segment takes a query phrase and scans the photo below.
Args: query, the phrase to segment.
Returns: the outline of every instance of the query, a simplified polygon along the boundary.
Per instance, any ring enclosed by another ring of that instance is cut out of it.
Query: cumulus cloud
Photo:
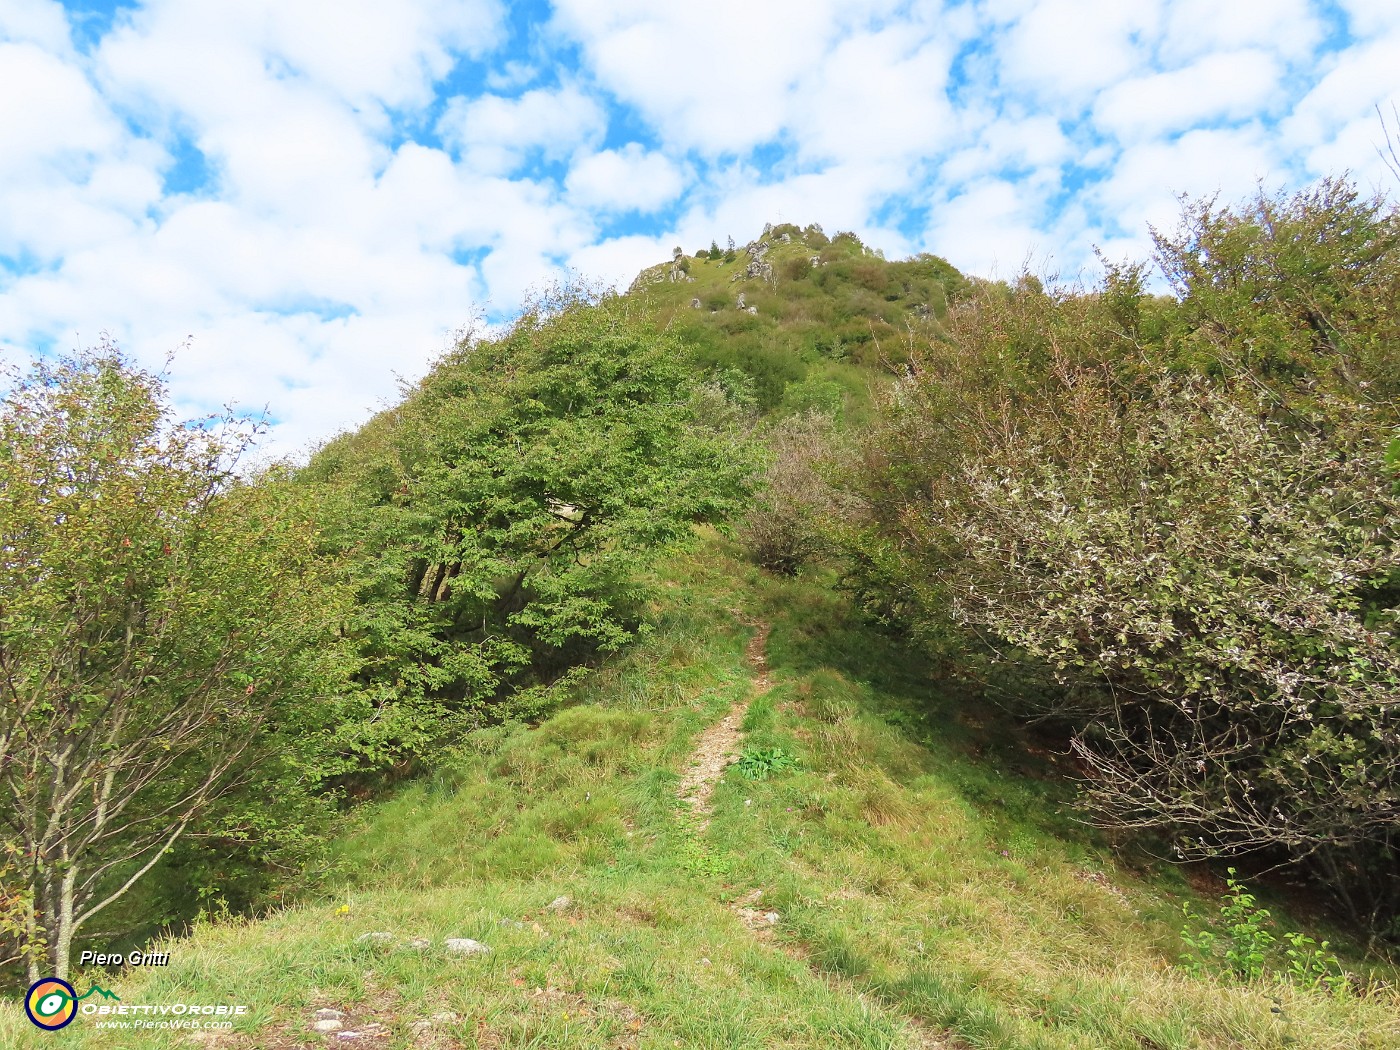
[[[853,230],[892,256],[932,249],[972,272],[1012,274],[1026,262],[1071,274],[1091,261],[1095,242],[1117,256],[1146,250],[1146,222],[1171,225],[1178,193],[1237,196],[1346,169],[1375,184],[1396,188],[1375,150],[1383,134],[1374,110],[1397,102],[1392,56],[1400,52],[1400,7],[1363,0],[1002,0],[845,3],[817,0],[660,5],[648,0],[554,0],[546,24],[527,24],[500,0],[305,0],[145,0],[73,30],[88,15],[51,0],[0,0],[0,352],[17,357],[113,334],[150,364],[193,335],[175,370],[176,392],[192,412],[233,399],[272,411],[281,452],[360,421],[394,391],[393,374],[418,375],[458,325],[484,310],[491,321],[509,316],[528,289],[572,269],[625,286],[641,267],[730,236],[746,242],[771,220]]]
[[[548,160],[561,160],[577,148],[599,137],[606,126],[606,116],[600,104],[573,85],[550,89],[534,89],[514,99],[490,94],[475,98],[455,97],[448,101],[446,111],[436,126],[439,136],[475,169],[504,173],[517,169],[534,150]]]
[[[1297,61],[1310,57],[1327,32],[1310,0],[1230,0],[1229,4],[1214,0],[1176,0],[1164,9],[1165,35],[1160,48],[1169,62],[1221,51],[1228,52],[1255,48],[1272,52],[1289,61]],[[1385,5],[1369,4],[1373,8]]]
[[[583,207],[609,211],[630,211],[651,212],[675,199],[684,187],[684,177],[676,164],[662,154],[646,151],[638,143],[630,143],[621,150],[605,150],[577,159],[569,171],[565,184],[569,198]]]
[[[1238,120],[1269,112],[1277,93],[1283,70],[1276,58],[1260,50],[1212,54],[1177,70],[1122,81],[1099,94],[1093,113],[1098,126],[1122,139],[1136,140],[1185,130],[1220,120]]]
[[[1052,111],[1074,109],[1083,104],[1093,93],[1142,69],[1150,55],[1146,40],[1156,29],[1160,16],[1160,5],[1149,0],[1128,4],[1113,0],[1041,0],[1022,10],[997,38],[1001,74],[1008,84],[1034,92],[1039,103]]]

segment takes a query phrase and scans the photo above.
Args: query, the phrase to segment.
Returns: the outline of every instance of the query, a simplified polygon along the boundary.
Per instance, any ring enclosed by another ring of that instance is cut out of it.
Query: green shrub
[[[795,756],[781,747],[768,748],[751,748],[744,751],[736,765],[737,772],[746,779],[757,780],[768,780],[772,775],[800,768]]]
[[[807,256],[796,256],[783,261],[779,269],[781,276],[790,281],[805,280],[811,275],[812,267]]]
[[[1377,289],[1395,289],[1400,260],[1394,217],[1328,184],[1323,190],[1233,213],[1188,207],[1188,232],[1158,242],[1185,294],[1181,304],[1146,294],[1143,266],[1110,267],[1101,286],[1086,293],[1023,282],[976,286],[947,312],[945,337],[919,356],[887,404],[855,483],[874,523],[853,545],[856,587],[885,592],[876,605],[942,645],[954,624],[986,658],[1025,667],[1045,685],[1020,698],[1026,713],[1068,719],[1092,783],[1087,800],[1105,823],[1169,833],[1183,857],[1262,851],[1310,869],[1351,917],[1383,934],[1400,913],[1400,714],[1393,700],[1400,687],[1400,507],[1389,452],[1400,402],[1387,395],[1394,323]]]
[[[1208,918],[1196,914],[1187,902],[1181,907],[1187,925],[1182,931],[1182,939],[1190,951],[1182,956],[1182,966],[1196,975],[1218,967],[1241,981],[1254,982],[1269,976],[1310,989],[1341,995],[1350,993],[1353,979],[1342,967],[1335,954],[1328,953],[1329,942],[1318,943],[1312,938],[1297,932],[1284,932],[1277,936],[1271,930],[1276,926],[1269,910],[1259,906],[1257,899],[1236,877],[1236,869],[1230,867],[1227,888],[1216,917]],[[1289,946],[1280,954],[1278,947],[1280,940]]]
[[[674,334],[657,333],[619,297],[591,297],[567,288],[531,309],[498,341],[462,342],[411,392],[357,469],[338,471],[314,460],[302,479],[315,488],[330,526],[354,560],[359,602],[343,628],[361,654],[358,688],[376,713],[345,745],[367,776],[390,761],[407,768],[445,739],[501,718],[532,718],[563,695],[571,666],[633,638],[642,594],[635,573],[650,554],[688,536],[695,521],[724,519],[737,510],[758,462],[729,414],[698,416],[716,401],[704,388],[703,372]]]
[[[749,557],[765,568],[788,576],[797,573],[824,545],[822,520],[837,515],[835,495],[818,471],[821,461],[832,454],[834,438],[832,417],[812,411],[784,419],[774,427],[768,437],[771,459],[754,502],[739,524],[737,534]]]

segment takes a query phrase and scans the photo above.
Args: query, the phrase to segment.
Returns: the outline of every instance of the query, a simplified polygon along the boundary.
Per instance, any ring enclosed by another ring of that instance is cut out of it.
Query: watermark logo
[[[80,997],[72,985],[62,979],[51,977],[39,980],[30,986],[25,998],[25,1009],[30,1020],[39,1028],[52,1031],[65,1027],[72,1022],[77,1014],[77,1004],[95,994],[107,999],[120,1001],[119,996],[94,984]]]

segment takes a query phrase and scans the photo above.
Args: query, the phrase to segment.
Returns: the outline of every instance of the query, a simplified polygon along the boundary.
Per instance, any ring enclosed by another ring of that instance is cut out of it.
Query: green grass
[[[444,1013],[420,1045],[499,1047],[952,1047],[1108,1050],[1305,1047],[1319,1050],[1400,1047],[1394,994],[1344,1000],[1277,984],[1238,985],[1180,970],[1179,903],[1195,896],[1176,871],[1127,866],[1071,816],[1069,790],[1049,756],[1036,757],[1010,727],[948,692],[909,653],[856,623],[822,578],[776,581],[735,560],[726,544],[710,536],[696,552],[673,559],[658,590],[653,633],[633,651],[594,674],[575,705],[534,728],[508,727],[476,735],[433,776],[362,812],[336,845],[341,875],[325,895],[257,921],[205,925],[170,946],[171,966],[160,971],[89,974],[130,1002],[243,1002],[253,1009],[224,1047],[320,1045],[309,1024],[317,1006],[346,1010],[353,1026],[383,1023],[391,1049],[415,1045],[414,1023]],[[749,706],[744,749],[792,754],[797,764],[759,780],[727,773],[706,832],[674,799],[694,738],[750,691],[744,647],[758,619],[770,621],[769,670],[774,688]],[[0,1014],[0,1046],[139,1047],[176,1044],[167,1033],[100,1033],[83,1018],[60,1034],[37,1033],[10,1007]],[[442,938],[471,937],[492,947],[486,957],[449,957]],[[357,943],[360,934],[393,932],[392,945]],[[562,893],[574,899],[567,911],[546,909]]]

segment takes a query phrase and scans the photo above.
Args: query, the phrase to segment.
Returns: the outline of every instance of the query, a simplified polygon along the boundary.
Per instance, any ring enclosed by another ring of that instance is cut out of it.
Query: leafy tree
[[[1287,397],[1297,386],[1327,386],[1349,397],[1394,403],[1400,398],[1400,365],[1394,350],[1400,331],[1400,211],[1380,197],[1366,197],[1344,179],[1326,179],[1311,189],[1285,198],[1261,193],[1237,207],[1220,207],[1214,199],[1185,203],[1183,218],[1176,231],[1154,233],[1157,261],[1181,300],[1183,329],[1174,349],[1178,360],[1205,371],[1247,370]]]
[[[279,478],[246,485],[231,472],[256,430],[228,416],[182,427],[172,422],[161,380],[132,366],[111,345],[18,375],[0,407],[0,816],[6,838],[8,919],[31,979],[45,972],[66,976],[74,939],[91,920],[129,892],[183,836],[209,828],[218,807],[291,769],[282,782],[316,783],[319,740],[339,712],[323,698],[338,669],[325,625],[338,619],[339,592],[327,574],[308,515]],[[265,800],[264,815],[279,813],[277,800]]]
[[[1150,296],[1143,266],[1110,266],[1102,286],[1085,292],[1036,284],[974,287],[948,309],[940,334],[889,399],[860,473],[851,474],[873,523],[854,544],[857,581],[883,614],[901,617],[935,645],[948,646],[949,627],[962,628],[964,652],[1026,668],[1020,710],[1069,722],[1090,778],[1089,801],[1108,823],[1167,832],[1183,857],[1251,853],[1311,870],[1351,917],[1379,933],[1400,934],[1400,749],[1400,634],[1400,506],[1387,453],[1396,432],[1393,307],[1400,269],[1395,213],[1331,182],[1288,199],[1260,198],[1240,210],[1188,204],[1181,230],[1158,240],[1159,258],[1181,299]]]
[[[694,522],[723,519],[735,509],[747,489],[754,456],[739,436],[697,413],[700,376],[683,344],[653,330],[614,296],[595,300],[565,292],[525,314],[502,340],[459,344],[386,421],[382,448],[351,470],[332,449],[317,458],[303,477],[307,482],[350,487],[341,498],[344,543],[360,549],[360,605],[346,628],[362,648],[361,686],[377,710],[373,737],[357,742],[367,768],[385,761],[411,761],[434,742],[494,719],[529,716],[565,670],[595,652],[622,645],[635,631],[636,571],[650,553],[689,535]]]

